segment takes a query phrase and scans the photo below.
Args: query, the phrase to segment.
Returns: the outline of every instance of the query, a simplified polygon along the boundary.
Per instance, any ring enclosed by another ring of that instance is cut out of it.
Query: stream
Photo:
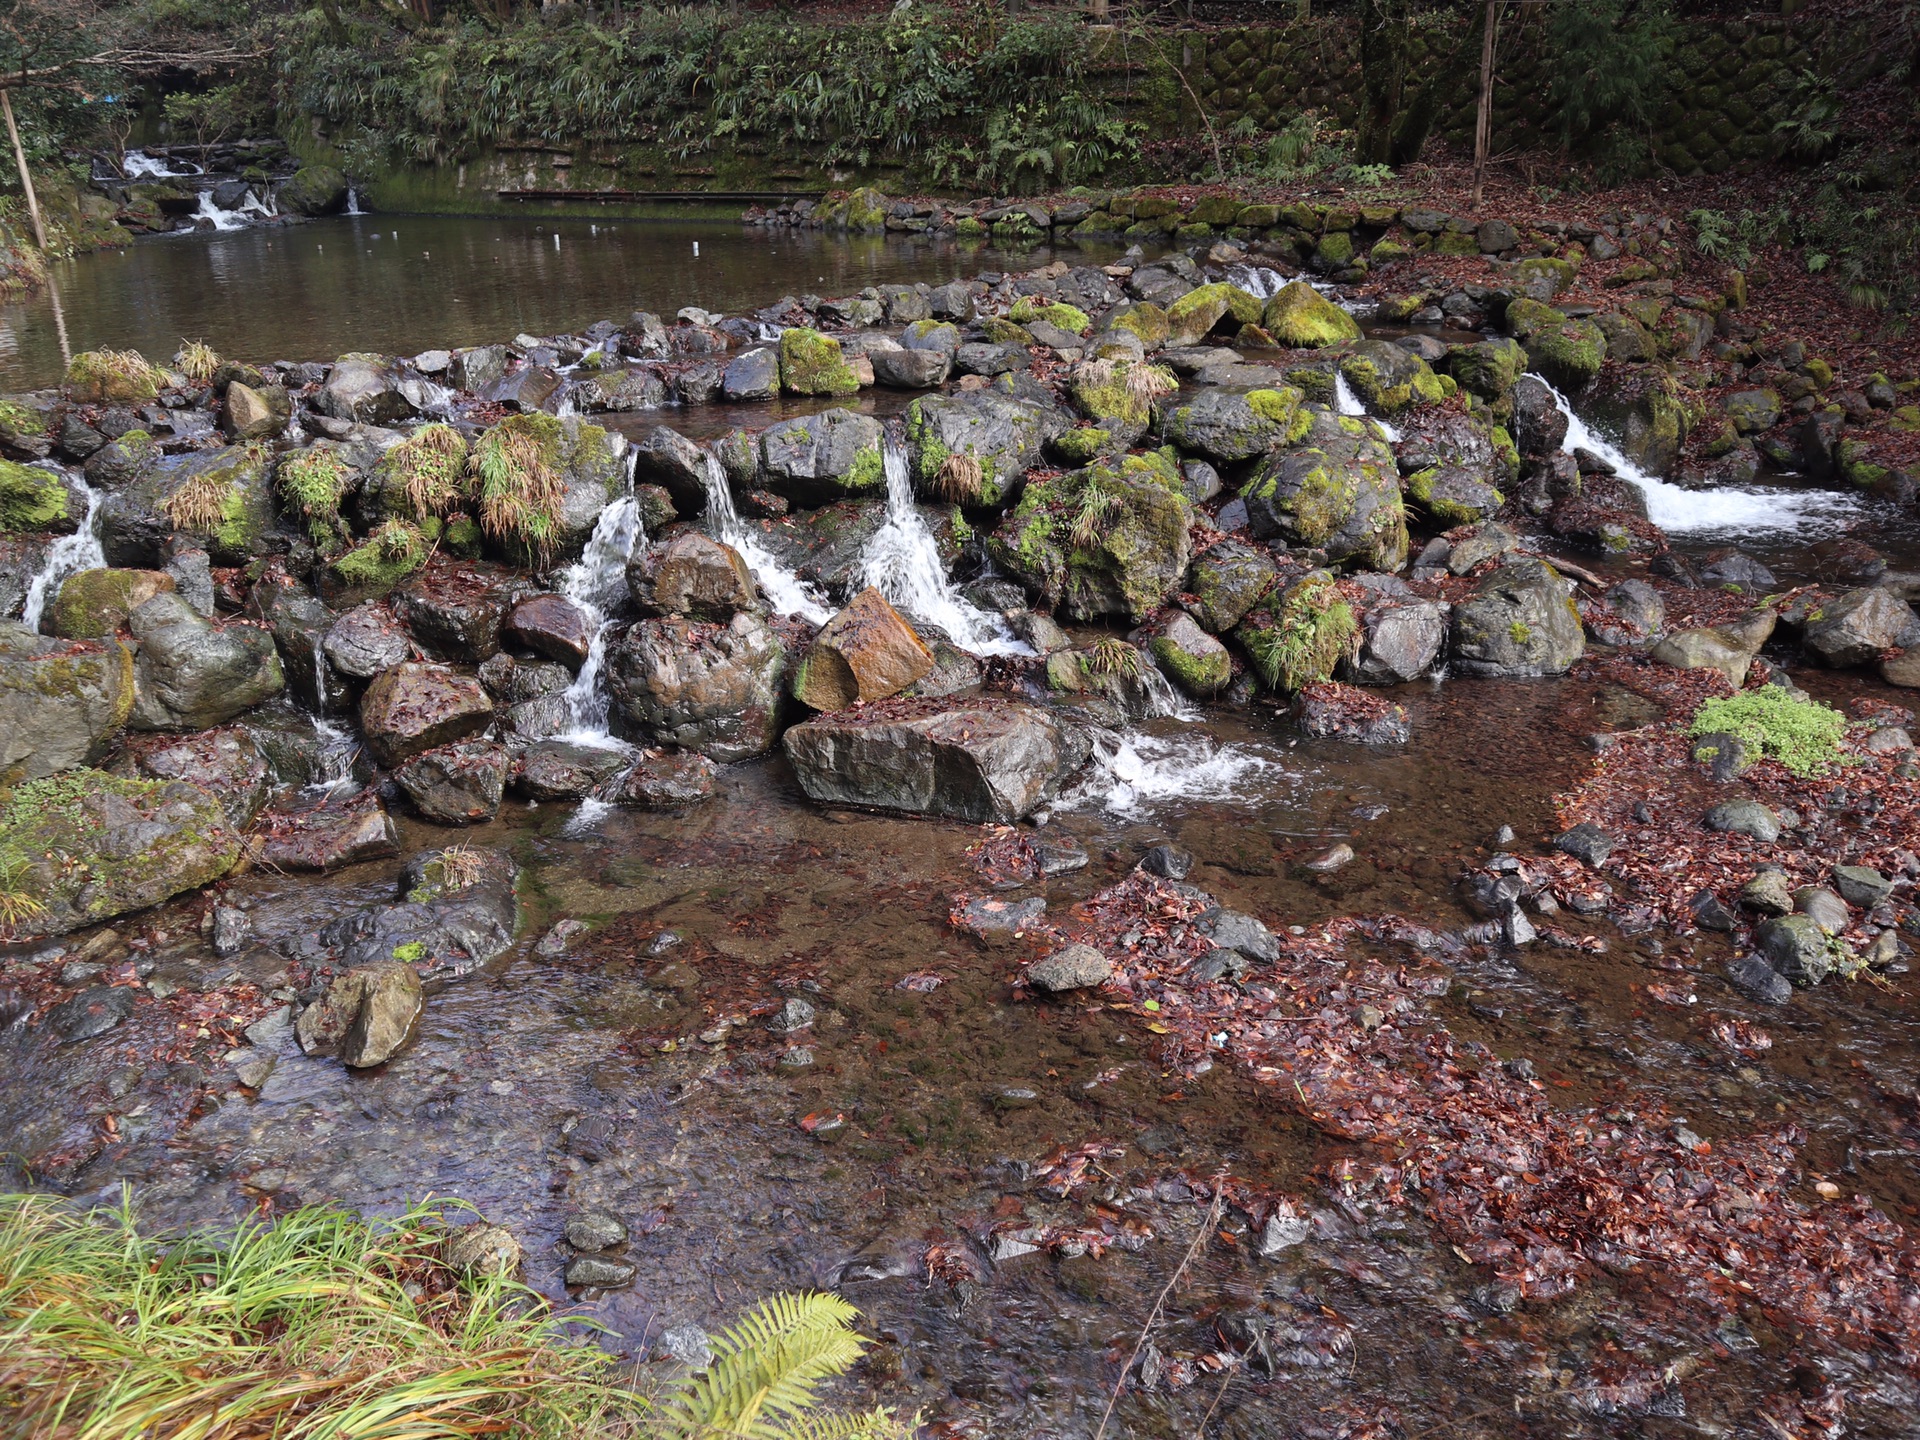
[[[0,1165],[99,1204],[129,1188],[152,1224],[191,1225],[328,1200],[387,1214],[424,1195],[461,1197],[523,1239],[527,1281],[641,1356],[672,1326],[718,1327],[770,1290],[835,1286],[857,1304],[876,1347],[848,1385],[954,1436],[1091,1438],[1156,1300],[1172,1293],[1152,1344],[1160,1366],[1195,1366],[1252,1314],[1274,1325],[1264,1361],[1124,1394],[1106,1434],[1231,1440],[1765,1435],[1748,1402],[1783,1387],[1849,1380],[1848,1435],[1911,1436],[1920,1395],[1894,1371],[1803,1353],[1800,1337],[1753,1320],[1695,1336],[1644,1274],[1604,1272],[1557,1301],[1503,1295],[1414,1208],[1387,1208],[1327,1177],[1395,1163],[1391,1151],[1329,1139],[1228,1063],[1180,1074],[1162,1064],[1153,1033],[1088,990],[1039,1000],[1015,994],[1015,949],[973,940],[948,922],[955,893],[977,889],[978,826],[821,808],[776,755],[721,769],[719,798],[684,815],[518,800],[458,839],[516,857],[525,919],[511,954],[430,1000],[418,1038],[387,1064],[359,1073],[303,1054],[278,1010],[249,1037],[274,1063],[255,1093],[242,1095],[131,1022],[113,1037],[57,1048],[26,1026],[0,1023]],[[1510,826],[1524,849],[1561,829],[1551,801],[1587,771],[1589,736],[1658,719],[1655,705],[1604,678],[1420,682],[1380,692],[1408,710],[1413,742],[1387,751],[1304,737],[1276,702],[1204,707],[1167,695],[1150,718],[1097,738],[1095,764],[1032,833],[1087,860],[1018,890],[1056,916],[1126,877],[1150,846],[1190,851],[1192,884],[1295,935],[1347,914],[1394,912],[1439,930],[1467,924],[1454,882]],[[736,227],[359,216],[150,242],[56,265],[57,293],[0,306],[0,388],[51,383],[64,345],[172,350],[187,335],[248,359],[424,349],[549,332],[638,308],[740,311],[777,299],[1047,260],[902,241],[744,234]],[[1734,1059],[1704,1040],[1699,1013],[1648,1002],[1647,985],[1727,960],[1724,936],[1652,937],[1589,921],[1597,947],[1474,952],[1431,1008],[1456,1039],[1539,1076],[1557,1104],[1664,1105],[1709,1144],[1789,1120],[1809,1132],[1805,1161],[1911,1226],[1920,1212],[1920,1013],[1912,980],[1820,987],[1771,1012],[1703,984],[1701,1009],[1763,1018],[1779,1043]],[[232,956],[211,953],[193,895],[62,942],[80,970],[129,964],[178,993],[287,983],[286,948],[346,911],[393,896],[402,858],[315,876],[252,869],[223,887],[252,934]],[[1643,474],[1563,400],[1569,438],[1635,484],[1682,554],[1738,543],[1790,578],[1814,573],[1813,542],[1864,524],[1890,559],[1918,552],[1869,502],[1777,477],[1740,491],[1695,492]],[[943,571],[889,426],[886,522],[862,553],[860,574],[905,613],[984,657],[1027,653],[999,616],[976,607]],[[605,643],[642,530],[630,482],[556,586],[593,620],[593,647],[566,696],[575,742],[610,746]],[[1206,1214],[1195,1180],[1223,1173],[1305,1198],[1307,1224],[1272,1254],[1233,1221],[1187,1261]],[[564,1219],[589,1205],[611,1208],[631,1226],[632,1287],[571,1301],[562,1283]],[[753,536],[709,453],[706,525],[743,554],[774,610],[821,622],[833,608]],[[927,1247],[1014,1217],[1105,1235],[1077,1253],[1005,1246],[963,1284],[929,1279]],[[663,417],[699,441],[809,407],[777,401]],[[1801,675],[1822,698],[1901,696],[1866,673]],[[90,524],[58,543],[46,580],[102,562]],[[397,811],[403,856],[449,843],[449,833]],[[1087,1184],[1060,1194],[1050,1165],[1097,1141]],[[799,1037],[770,1029],[767,1010],[800,1000],[814,1017]],[[890,420],[909,397],[868,389],[851,406]],[[1689,1379],[1624,1395],[1685,1355]],[[1325,872],[1305,863],[1341,843],[1357,858]],[[542,941],[563,918],[589,927],[562,945]],[[352,784],[349,753],[321,783]]]

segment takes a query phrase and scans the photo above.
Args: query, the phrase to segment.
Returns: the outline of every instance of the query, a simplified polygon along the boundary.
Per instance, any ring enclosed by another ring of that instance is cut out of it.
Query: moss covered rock
[[[157,397],[165,382],[165,374],[134,351],[97,350],[74,355],[66,373],[66,389],[70,398],[81,404],[137,405],[149,403]]]
[[[61,642],[37,635],[9,622],[0,622],[0,781],[33,780],[77,766],[100,762],[127,720],[134,699],[133,656],[128,647],[111,638],[99,643]]]
[[[1148,649],[1162,670],[1186,692],[1200,698],[1210,697],[1225,689],[1232,679],[1231,657],[1223,644],[1205,631],[1185,612],[1175,612],[1171,619],[1154,633],[1148,643]]]
[[[1044,442],[1066,429],[1063,419],[1034,402],[991,391],[977,391],[945,396],[926,395],[909,405],[906,416],[906,445],[916,495],[971,506],[999,507],[1015,500],[1028,469],[1040,462]]]
[[[1549,301],[1572,287],[1577,275],[1577,267],[1567,260],[1536,256],[1522,259],[1514,263],[1509,274],[1509,287],[1515,295],[1538,301]]]
[[[1406,562],[1408,540],[1395,455],[1368,420],[1317,411],[1301,445],[1269,455],[1242,489],[1254,535],[1261,538],[1275,537],[1324,550],[1331,561],[1353,562],[1375,570],[1396,571]]]
[[[1537,301],[1516,299],[1509,304],[1506,319],[1507,329],[1522,344],[1533,367],[1551,383],[1565,390],[1578,391],[1598,376],[1606,358],[1606,337],[1591,319],[1572,319]]]
[[[1396,415],[1414,405],[1437,403],[1447,396],[1442,381],[1422,359],[1400,345],[1378,339],[1365,339],[1356,342],[1339,357],[1340,372],[1370,413],[1378,415]]]
[[[1217,329],[1237,330],[1243,326],[1260,323],[1263,312],[1262,301],[1237,286],[1216,281],[1193,289],[1172,302],[1165,312],[1168,324],[1167,343],[1178,346],[1194,345]]]
[[[1511,394],[1514,383],[1527,368],[1528,358],[1526,350],[1514,339],[1499,338],[1456,348],[1449,352],[1443,363],[1445,369],[1463,389],[1494,407],[1496,415],[1511,410]]]
[[[1354,318],[1339,306],[1328,300],[1303,281],[1294,281],[1283,287],[1265,305],[1259,324],[1281,345],[1298,348],[1319,348],[1361,338],[1361,330]]]
[[[0,533],[71,533],[85,514],[71,484],[60,472],[0,459]]]
[[[1476,522],[1489,516],[1505,502],[1503,493],[1467,469],[1455,466],[1434,466],[1414,472],[1406,480],[1406,496],[1423,510],[1437,526],[1444,528]]]
[[[14,786],[0,807],[0,873],[8,890],[31,901],[11,926],[11,939],[58,935],[150,906],[223,877],[240,860],[242,844],[217,798],[192,784],[122,778],[91,769],[77,769]]]
[[[1167,312],[1160,306],[1146,300],[1123,305],[1112,313],[1107,321],[1108,329],[1125,331],[1137,337],[1145,348],[1150,350],[1167,344],[1170,328]]]
[[[1219,541],[1192,562],[1185,586],[1198,599],[1196,618],[1205,630],[1215,634],[1227,633],[1265,599],[1278,580],[1279,570],[1267,550],[1233,539]]]
[[[279,208],[284,212],[313,217],[336,213],[346,208],[349,188],[347,177],[335,167],[324,165],[303,167],[281,185],[277,193]]]
[[[1241,393],[1212,388],[1203,390],[1190,402],[1168,410],[1163,433],[1178,448],[1220,464],[1236,464],[1259,456],[1276,447],[1296,443],[1302,439],[1313,422],[1302,392],[1288,384]]]
[[[1026,325],[1042,321],[1074,334],[1082,334],[1089,328],[1091,321],[1084,311],[1073,305],[1062,302],[1049,302],[1031,295],[1018,298],[1011,308],[1008,318],[1017,325]]]
[[[790,328],[782,332],[780,343],[780,372],[782,388],[789,393],[805,395],[850,396],[860,389],[860,380],[844,357],[838,340],[810,329]]]
[[[877,189],[870,187],[860,187],[853,191],[845,202],[844,227],[851,232],[875,234],[884,232],[889,204],[888,198]]]
[[[777,423],[760,434],[761,477],[767,488],[800,506],[818,506],[845,499],[885,493],[882,427],[873,418],[843,409],[834,409]]]
[[[1248,614],[1232,632],[1261,680],[1270,689],[1290,693],[1330,678],[1336,666],[1355,648],[1360,628],[1350,604],[1341,596],[1331,576],[1316,571],[1288,586],[1275,601]]]
[[[270,478],[271,452],[260,446],[231,446],[160,460],[106,499],[100,510],[102,544],[109,564],[122,567],[160,568],[164,544],[171,535],[191,536],[217,565],[243,565],[287,547],[287,536],[278,532]]]
[[[123,628],[133,611],[156,595],[176,589],[174,577],[164,572],[151,570],[98,568],[78,572],[64,579],[51,610],[55,635],[69,639],[102,639],[113,635]]]
[[[1471,596],[1455,605],[1451,647],[1454,664],[1466,674],[1505,678],[1532,677],[1563,674],[1584,654],[1584,627],[1564,579],[1550,564],[1532,557],[1511,557],[1478,584]]]
[[[1117,457],[1028,486],[1019,503],[987,542],[995,562],[1080,620],[1118,613],[1138,623],[1179,588],[1191,555],[1192,507],[1180,490],[1180,474],[1170,451]]]

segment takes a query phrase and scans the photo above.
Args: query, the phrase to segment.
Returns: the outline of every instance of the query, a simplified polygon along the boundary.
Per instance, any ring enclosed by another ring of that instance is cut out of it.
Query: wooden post
[[[1476,117],[1474,161],[1470,202],[1471,207],[1476,213],[1482,202],[1484,176],[1490,149],[1491,105],[1493,86],[1496,24],[1499,0],[1486,0],[1480,79]]]
[[[10,87],[0,87],[0,113],[3,113],[15,160],[27,203],[36,244],[44,251],[47,245],[44,224],[13,112]]]
[[[1095,24],[1107,24],[1109,17],[1109,5],[1108,0],[1090,0],[1090,17]]]

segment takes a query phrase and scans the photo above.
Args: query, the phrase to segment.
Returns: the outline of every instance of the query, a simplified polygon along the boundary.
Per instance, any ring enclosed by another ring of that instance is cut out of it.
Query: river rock
[[[42,910],[16,919],[11,928],[16,941],[55,935],[153,905],[224,876],[240,858],[242,845],[217,798],[189,783],[140,780],[81,769],[15,786],[0,819],[0,852],[21,862],[8,885],[41,901]]]
[[[1267,926],[1256,917],[1242,912],[1222,910],[1197,922],[1196,931],[1212,940],[1217,949],[1234,951],[1252,960],[1271,964],[1278,960],[1280,952],[1278,939]]]
[[[1553,842],[1554,849],[1571,856],[1590,867],[1600,867],[1611,853],[1615,843],[1612,837],[1592,823],[1582,822],[1560,834]]]
[[[114,737],[128,721],[135,698],[134,654],[116,638],[95,642],[62,642],[37,635],[12,622],[0,622],[0,771],[12,779],[30,781],[104,759]]]
[[[391,818],[374,793],[363,792],[344,801],[286,814],[270,814],[252,841],[253,857],[261,864],[276,870],[323,873],[361,862],[398,855],[400,836]]]
[[[312,401],[315,409],[325,416],[361,424],[386,426],[415,415],[418,410],[402,389],[399,376],[385,356],[357,353],[340,357],[331,368],[326,383]]]
[[[501,648],[501,628],[508,612],[535,589],[527,577],[496,565],[465,563],[438,556],[393,595],[393,606],[417,644],[438,659],[467,663],[482,663]]]
[[[1782,831],[1779,816],[1769,807],[1760,801],[1749,799],[1736,799],[1720,803],[1707,812],[1703,822],[1709,829],[1717,832],[1746,836],[1767,844],[1777,841]]]
[[[219,566],[244,566],[289,548],[292,537],[279,526],[270,481],[270,454],[261,447],[238,445],[164,457],[103,500],[99,508],[100,540],[109,566],[155,569],[164,563],[166,546],[177,536],[192,536]],[[196,496],[215,505],[210,520],[181,506]],[[181,513],[188,524],[176,525],[172,513]]]
[[[477,1221],[456,1231],[445,1244],[444,1259],[449,1267],[459,1273],[477,1276],[510,1276],[518,1271],[524,1258],[522,1248],[511,1232],[502,1226]]]
[[[291,408],[285,389],[277,386],[264,386],[258,389],[235,380],[228,385],[224,398],[224,427],[231,438],[239,442],[267,440],[279,435],[287,426]]]
[[[1675,631],[1659,640],[1648,653],[1660,663],[1683,669],[1701,668],[1719,671],[1737,689],[1743,686],[1754,657],[1773,631],[1776,621],[1773,610],[1760,610],[1739,621],[1716,627],[1696,627]]]
[[[625,571],[633,605],[644,616],[682,615],[700,621],[725,622],[740,612],[759,612],[764,609],[760,592],[749,567],[736,549],[697,530],[683,529],[662,545],[648,547],[631,555]]]
[[[294,1029],[301,1048],[309,1055],[335,1055],[348,1067],[365,1068],[384,1063],[400,1050],[413,1035],[425,1002],[421,982],[412,964],[397,960],[377,965],[357,967],[334,979],[323,996],[300,1013]]]
[[[1888,589],[1876,586],[1852,590],[1810,612],[1802,641],[1804,648],[1828,666],[1842,668],[1878,662],[1884,652],[1895,648],[1915,619],[1913,609]]]
[[[1564,674],[1585,652],[1584,627],[1558,571],[1540,559],[1525,557],[1508,560],[1477,584],[1473,593],[1455,606],[1451,645],[1455,663],[1468,675],[1513,678]]]
[[[1755,942],[1762,956],[1777,973],[1796,986],[1807,987],[1817,985],[1831,973],[1832,965],[1828,934],[1812,916],[1797,914],[1767,919],[1755,931]]]
[[[1726,968],[1727,979],[1736,990],[1751,999],[1761,1003],[1783,1005],[1792,998],[1792,985],[1759,955],[1749,954],[1730,961]]]
[[[1191,401],[1168,410],[1162,430],[1167,440],[1186,452],[1196,453],[1220,464],[1236,464],[1259,457],[1276,446],[1300,440],[1309,425],[1309,416],[1301,406],[1305,396],[1291,385],[1244,392],[1213,388],[1201,390]]]
[[[655,426],[632,446],[636,482],[655,484],[665,489],[682,516],[703,513],[707,502],[706,481],[708,455],[700,446],[666,426]]]
[[[585,612],[566,596],[546,592],[516,601],[506,614],[501,631],[503,639],[576,669],[587,659],[593,639],[593,629]]]
[[[378,965],[397,959],[407,960],[424,981],[460,979],[511,949],[520,916],[515,886],[519,872],[510,857],[497,850],[457,846],[413,856],[400,876],[398,900],[370,906],[329,923],[316,936],[295,941],[291,949],[301,958],[314,964]]]
[[[268,760],[250,733],[237,727],[223,727],[180,737],[136,737],[130,740],[116,770],[151,780],[188,782],[218,798],[233,829],[246,830],[264,809],[273,786]]]
[[[950,354],[936,349],[902,349],[873,351],[870,356],[876,384],[899,389],[935,389],[945,382],[951,370],[952,358]]]
[[[1902,654],[1883,661],[1879,669],[1880,676],[1888,684],[1903,688],[1920,688],[1920,647],[1905,650]]]
[[[1089,746],[1042,709],[1020,702],[984,700],[970,705],[910,700],[895,700],[818,717],[788,730],[783,745],[803,789],[816,801],[983,822],[1013,823],[1042,804],[1058,782],[1085,760]]]
[[[242,616],[264,623],[273,637],[288,686],[295,695],[321,713],[334,713],[345,709],[352,696],[349,681],[335,671],[325,654],[324,641],[337,617],[335,613],[306,589],[282,574],[270,573],[253,586]]]
[[[1476,526],[1470,533],[1454,541],[1446,559],[1447,569],[1456,576],[1465,576],[1482,565],[1520,548],[1520,538],[1508,527],[1497,522],[1488,522]]]
[[[1032,401],[988,390],[949,395],[928,395],[911,402],[906,415],[906,446],[915,493],[925,499],[944,499],[972,505],[999,507],[1016,500],[1028,469],[1040,462],[1043,443],[1067,428],[1067,420]],[[965,494],[959,491],[949,459],[961,455],[977,462],[980,475],[978,487]]]
[[[1777,870],[1763,870],[1746,882],[1739,894],[1739,902],[1744,907],[1765,915],[1782,916],[1792,912],[1794,904],[1791,887],[1785,875]]]
[[[1221,540],[1192,561],[1184,587],[1198,599],[1196,618],[1203,628],[1217,635],[1232,630],[1267,594],[1278,580],[1278,568],[1266,550],[1237,540]]]
[[[333,214],[346,208],[349,195],[349,183],[346,175],[332,165],[305,166],[280,184],[276,193],[278,208],[283,212],[312,217]]]
[[[1826,934],[1838,934],[1847,929],[1852,920],[1846,902],[1833,890],[1819,886],[1806,886],[1793,891],[1795,911],[1815,921]]]
[[[512,760],[503,746],[486,741],[470,740],[429,749],[410,758],[395,771],[394,778],[424,818],[440,824],[459,825],[482,823],[494,819],[501,803]]]
[[[636,1266],[630,1263],[596,1255],[577,1255],[566,1264],[564,1275],[565,1284],[571,1288],[604,1290],[621,1288],[631,1283],[637,1272]]]
[[[743,612],[724,625],[671,617],[641,620],[609,649],[608,671],[614,699],[631,722],[659,740],[727,762],[749,758],[771,749],[778,735],[783,676],[787,665],[786,644],[759,616]]]
[[[483,401],[523,415],[541,412],[562,387],[563,379],[549,364],[529,363],[515,368],[505,369],[486,384],[475,387],[476,395]]]
[[[1893,890],[1893,882],[1876,870],[1864,866],[1840,865],[1833,869],[1834,884],[1848,903],[1870,909],[1889,897]]]
[[[1410,595],[1389,597],[1361,611],[1361,641],[1357,657],[1342,662],[1341,675],[1353,683],[1367,685],[1396,685],[1427,676],[1445,648],[1449,625],[1447,607],[1433,601]]]
[[[537,800],[570,799],[589,795],[605,782],[619,776],[630,764],[628,756],[621,750],[557,740],[542,740],[528,746],[522,754],[520,770],[515,782],[519,790]]]
[[[1114,965],[1101,951],[1089,945],[1074,944],[1055,951],[1032,965],[1027,973],[1030,983],[1045,991],[1056,993],[1103,984],[1113,974]]]
[[[1709,554],[1699,568],[1700,579],[1714,586],[1736,586],[1744,590],[1763,594],[1773,589],[1777,581],[1773,572],[1758,560],[1737,549],[1723,548]]]
[[[1321,295],[1307,282],[1296,280],[1285,285],[1266,302],[1260,322],[1261,327],[1280,345],[1292,348],[1317,348],[1361,339],[1361,330],[1353,316]]]
[[[764,346],[750,349],[733,358],[725,367],[722,378],[722,394],[727,400],[735,401],[771,399],[780,392],[780,364],[778,351]]]
[[[1225,689],[1232,679],[1231,656],[1222,643],[1204,630],[1185,611],[1175,611],[1149,638],[1147,645],[1158,666],[1184,690],[1198,698],[1208,698]]]
[[[472,736],[485,729],[493,717],[493,704],[477,680],[442,665],[406,661],[380,673],[368,687],[360,702],[361,729],[373,754],[382,765],[391,767],[428,749]]]
[[[883,432],[878,420],[844,409],[832,409],[770,425],[760,436],[761,468],[767,488],[799,505],[813,506],[862,495],[884,493],[885,483],[882,453]]]
[[[123,629],[133,611],[159,593],[176,590],[174,579],[162,571],[102,568],[79,571],[64,580],[51,608],[54,635],[70,639],[102,639]]]
[[[793,697],[816,711],[828,712],[892,697],[930,673],[935,666],[932,653],[916,632],[875,587],[868,586],[822,628],[794,675]]]
[[[139,649],[134,666],[134,703],[128,723],[136,730],[198,730],[221,724],[284,690],[284,674],[272,636],[254,626],[238,622],[219,628],[196,613],[175,593],[161,593],[138,608],[128,622]]]
[[[604,1209],[591,1208],[565,1220],[564,1235],[568,1244],[576,1250],[590,1253],[608,1250],[625,1243],[629,1233],[627,1225],[619,1217]]]
[[[713,760],[697,752],[681,751],[666,753],[644,753],[625,774],[615,797],[618,803],[655,811],[673,812],[690,808],[713,797],[717,790],[718,767]]]
[[[412,641],[388,605],[370,602],[338,616],[328,630],[322,644],[325,655],[334,669],[355,680],[367,680],[406,660],[413,649]]]
[[[1408,541],[1398,469],[1392,453],[1369,421],[1317,410],[1300,445],[1275,452],[1258,466],[1239,494],[1246,505],[1252,533],[1259,538],[1275,537],[1324,550],[1330,561],[1350,561],[1369,569],[1395,572],[1406,562]]]

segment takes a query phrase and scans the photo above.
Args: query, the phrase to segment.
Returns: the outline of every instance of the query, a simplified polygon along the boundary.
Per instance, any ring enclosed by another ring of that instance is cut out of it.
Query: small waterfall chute
[[[735,549],[741,555],[773,610],[782,615],[796,615],[816,625],[823,625],[833,613],[819,593],[800,579],[792,569],[782,564],[739,518],[723,468],[712,452],[704,452],[703,483],[706,495],[707,529],[712,536]]]
[[[887,521],[862,550],[861,571],[864,582],[878,589],[895,608],[942,631],[957,646],[984,655],[1031,654],[1031,649],[1015,637],[1000,616],[976,606],[960,594],[947,575],[935,539],[915,505],[906,453],[891,431],[883,441],[883,459],[887,485]]]
[[[604,682],[605,651],[614,616],[627,599],[626,564],[636,545],[644,542],[644,527],[631,485],[631,461],[625,493],[602,511],[580,559],[562,572],[557,590],[585,613],[593,629],[587,656],[564,695],[570,722],[569,741],[590,744],[617,744],[609,731],[610,697]]]
[[[40,569],[28,583],[21,623],[30,631],[38,631],[48,603],[57,596],[61,584],[70,576],[86,570],[104,568],[107,564],[100,538],[100,509],[104,496],[83,479],[76,477],[86,496],[87,506],[84,520],[74,533],[55,539]]]
[[[1757,532],[1801,532],[1814,523],[1825,522],[1831,527],[1857,514],[1857,500],[1835,492],[1814,490],[1725,488],[1698,491],[1675,485],[1642,469],[1575,412],[1567,397],[1541,377],[1534,375],[1549,391],[1568,424],[1563,450],[1569,453],[1583,449],[1601,458],[1641,493],[1651,522],[1670,534],[1712,532],[1741,535]]]
[[[1165,801],[1186,804],[1258,799],[1270,792],[1287,771],[1279,760],[1251,746],[1226,742],[1198,730],[1167,734],[1099,729],[1093,732],[1093,758],[1087,775],[1063,801],[1073,808],[1097,808],[1122,817],[1139,816]]]
[[[198,198],[198,206],[192,218],[209,222],[216,231],[223,233],[243,228],[247,222],[244,212],[223,209],[215,201],[211,190],[200,190]]]
[[[1353,392],[1344,374],[1336,369],[1334,373],[1335,393],[1335,409],[1338,414],[1350,416],[1366,417],[1369,413],[1362,402]],[[1373,422],[1378,426],[1389,443],[1396,443],[1402,436],[1397,426],[1376,417]]]
[[[1228,281],[1258,299],[1265,300],[1270,299],[1289,282],[1286,277],[1270,267],[1251,265],[1237,265],[1228,268],[1226,273]]]

